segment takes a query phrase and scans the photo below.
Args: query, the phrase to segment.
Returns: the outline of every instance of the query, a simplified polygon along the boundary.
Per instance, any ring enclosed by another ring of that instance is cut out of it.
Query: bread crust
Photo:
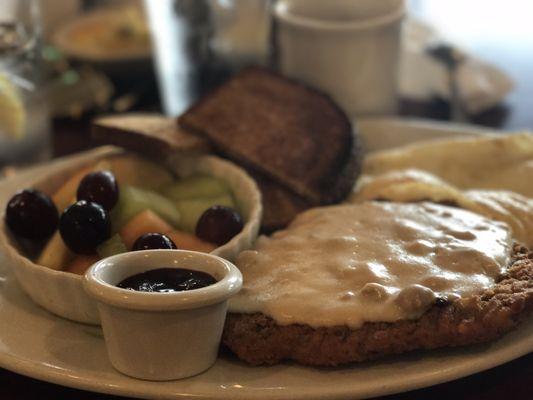
[[[355,330],[345,326],[314,328],[304,324],[279,325],[271,318],[261,313],[249,314],[228,314],[223,335],[223,343],[241,359],[253,365],[275,364],[285,360],[293,360],[302,364],[314,366],[331,366],[373,359],[420,349],[460,346],[491,341],[516,327],[533,309],[533,253],[521,245],[515,245],[511,264],[505,273],[499,278],[494,286],[477,295],[451,302],[440,300],[418,319],[393,322],[369,322]]]

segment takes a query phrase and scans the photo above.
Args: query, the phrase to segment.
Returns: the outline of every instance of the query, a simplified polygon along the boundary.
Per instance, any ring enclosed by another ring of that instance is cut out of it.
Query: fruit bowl
[[[99,315],[94,301],[85,294],[82,285],[82,276],[72,273],[45,267],[32,260],[25,255],[19,243],[13,236],[5,224],[3,215],[0,233],[0,251],[4,253],[19,283],[32,300],[49,311],[62,317],[79,322],[91,324],[100,324]],[[253,179],[242,169],[230,162],[214,156],[180,157],[168,161],[166,168],[180,177],[187,177],[196,174],[210,175],[224,180],[232,192],[236,203],[245,222],[242,231],[225,244],[214,249],[211,253],[231,261],[242,251],[252,246],[258,234],[262,214],[261,195]],[[114,148],[107,147],[97,149],[75,158],[69,163],[52,170],[49,174],[30,183],[31,186],[46,193],[54,193],[74,174],[97,161],[120,156],[124,153]],[[137,179],[148,179],[139,171],[131,171],[142,175]],[[63,209],[60,203],[57,208]]]

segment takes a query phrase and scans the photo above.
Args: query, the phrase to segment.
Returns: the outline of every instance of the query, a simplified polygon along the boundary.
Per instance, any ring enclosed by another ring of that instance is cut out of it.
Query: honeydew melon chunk
[[[181,219],[178,225],[178,229],[191,233],[195,233],[197,222],[201,215],[209,208],[215,205],[220,205],[235,208],[235,205],[232,196],[228,194],[225,194],[220,196],[208,198],[203,198],[187,199],[176,201],[175,204],[181,215]]]
[[[135,241],[142,235],[148,233],[161,233],[163,234],[173,229],[171,226],[151,210],[144,210],[136,215],[125,224],[120,231],[120,235],[127,249],[131,249]]]
[[[57,230],[49,240],[36,261],[36,264],[41,265],[56,270],[63,270],[71,261],[74,257],[74,255],[66,246],[61,237],[59,230]]]
[[[112,226],[114,232],[118,231],[136,215],[141,212],[148,209],[154,212],[171,225],[175,227],[179,226],[180,218],[180,213],[174,203],[165,197],[153,191],[141,189],[137,187],[125,185],[121,187],[118,202],[111,212]]]
[[[161,191],[162,194],[174,200],[181,200],[199,198],[208,198],[222,196],[226,194],[230,195],[231,191],[226,182],[220,179],[211,176],[203,175],[194,175],[189,177],[180,179],[177,181],[169,185],[164,187]]]
[[[127,252],[126,246],[124,242],[119,234],[115,234],[110,238],[106,241],[98,246],[96,250],[98,254],[101,258],[104,258],[123,253]]]

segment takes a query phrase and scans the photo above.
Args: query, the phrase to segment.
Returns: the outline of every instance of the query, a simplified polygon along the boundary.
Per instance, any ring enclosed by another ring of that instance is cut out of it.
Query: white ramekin
[[[172,380],[196,375],[208,369],[216,361],[227,309],[227,300],[242,288],[242,275],[234,265],[219,257],[203,253],[180,250],[148,250],[120,254],[99,261],[86,272],[83,283],[87,293],[97,301],[109,359],[117,370],[129,376],[150,380]],[[150,293],[123,289],[116,286],[121,280],[139,273],[162,267],[167,268],[185,268],[209,273],[218,281],[214,284],[200,289],[169,293]]]
[[[0,228],[0,251],[4,254],[22,288],[33,301],[54,314],[74,321],[91,324],[100,324],[100,319],[94,300],[87,295],[83,289],[81,276],[67,272],[53,270],[35,263],[22,253],[16,241],[11,235],[1,215]],[[262,214],[261,195],[254,180],[241,168],[230,162],[214,156],[186,157],[169,160],[169,168],[182,178],[195,173],[208,174],[225,180],[231,189],[245,221],[244,229],[226,244],[215,249],[211,254],[233,261],[240,252],[252,246],[258,234]],[[46,193],[53,193],[69,177],[81,167],[93,163],[102,158],[120,155],[122,152],[109,146],[80,154],[69,161],[52,166],[44,178],[40,177],[29,185],[38,188]]]

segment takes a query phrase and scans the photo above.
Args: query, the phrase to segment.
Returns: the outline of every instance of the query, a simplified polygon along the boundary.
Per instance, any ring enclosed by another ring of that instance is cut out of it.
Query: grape
[[[57,209],[52,200],[46,195],[38,190],[30,189],[26,189],[17,193],[11,198],[6,207],[5,220],[7,225],[13,233],[27,239],[37,240],[44,239],[53,234],[57,227],[59,218]]]
[[[133,244],[132,251],[144,250],[157,249],[177,249],[175,243],[167,236],[163,234],[157,233],[148,233],[140,236]]]
[[[77,194],[77,200],[83,200],[100,204],[106,211],[110,211],[117,203],[119,196],[119,190],[118,185],[114,176],[110,171],[96,171],[88,174],[83,178],[78,187]]]
[[[196,226],[196,236],[203,240],[219,245],[223,245],[229,241],[243,229],[243,222],[241,216],[237,211],[230,207],[215,205],[206,210],[199,219]]]
[[[72,205],[65,210],[61,216],[59,226],[61,237],[69,249],[76,253],[83,254],[93,254],[97,246],[105,241],[110,237],[111,229],[110,219],[107,213],[103,207],[97,203],[81,200]]]

